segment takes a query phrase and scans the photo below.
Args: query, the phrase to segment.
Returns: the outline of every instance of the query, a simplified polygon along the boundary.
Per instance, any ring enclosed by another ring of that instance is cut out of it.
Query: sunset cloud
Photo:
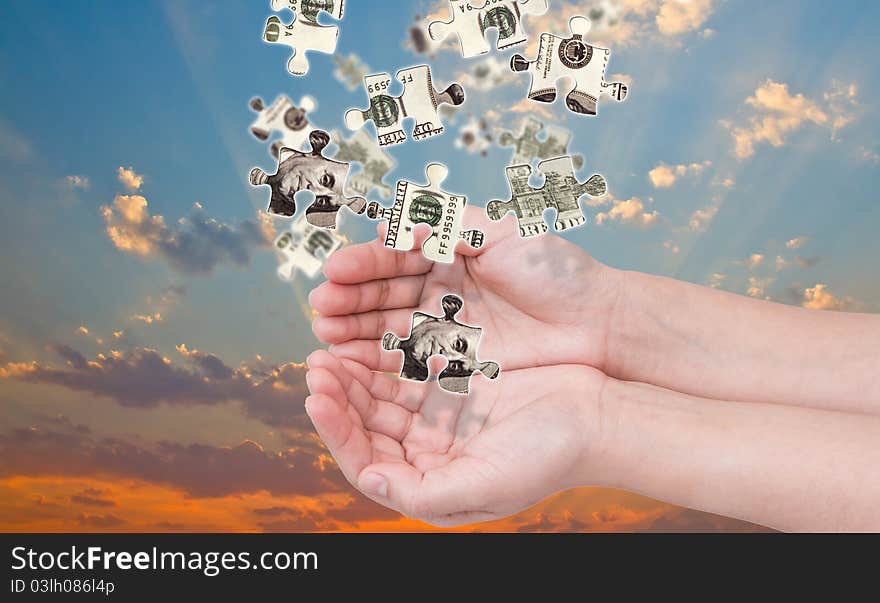
[[[87,190],[90,186],[90,182],[88,177],[81,175],[69,175],[64,178],[65,183],[70,190],[74,190],[78,189],[83,190]]]
[[[139,190],[143,184],[145,178],[141,175],[137,174],[131,166],[127,168],[120,166],[117,169],[117,179],[126,189],[133,192]]]
[[[853,298],[849,297],[839,297],[835,295],[829,290],[827,285],[819,283],[804,290],[803,301],[801,305],[806,308],[822,310],[845,311],[855,309],[857,304]]]
[[[611,208],[606,212],[600,212],[595,217],[596,224],[601,225],[612,222],[640,226],[646,228],[652,226],[658,221],[660,214],[654,210],[647,210],[641,200],[637,196],[626,200],[615,200]]]
[[[690,175],[698,176],[704,172],[704,170],[712,165],[711,161],[707,160],[700,163],[696,163],[672,165],[659,164],[648,173],[649,179],[654,188],[669,188],[673,186],[678,179]]]

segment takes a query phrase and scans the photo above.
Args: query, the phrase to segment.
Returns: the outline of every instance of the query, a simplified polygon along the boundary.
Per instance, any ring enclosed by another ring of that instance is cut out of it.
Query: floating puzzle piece
[[[309,278],[314,278],[318,276],[327,258],[344,244],[345,240],[333,231],[311,225],[302,215],[293,222],[290,229],[281,233],[274,243],[275,248],[286,257],[286,261],[278,267],[278,276],[284,280],[292,280],[295,269],[304,274]]]
[[[444,316],[439,317],[421,312],[414,312],[409,337],[402,339],[390,332],[383,335],[382,346],[384,350],[401,350],[405,359],[399,376],[405,379],[424,382],[429,378],[428,359],[439,354],[448,360],[447,367],[437,376],[440,388],[454,393],[468,394],[470,377],[478,370],[489,379],[495,379],[500,373],[500,366],[492,361],[477,361],[477,351],[482,333],[482,328],[465,325],[456,321],[455,316],[464,305],[460,297],[453,295],[444,295],[441,304]]]
[[[535,159],[542,160],[562,156],[568,154],[568,146],[572,137],[571,131],[556,125],[546,125],[530,116],[523,120],[518,136],[506,131],[501,134],[499,142],[500,146],[513,147],[514,153],[509,165],[529,164]],[[572,155],[573,164],[576,170],[583,166],[583,155]],[[543,139],[538,138],[542,130],[545,135]]]
[[[250,102],[251,109],[259,114],[257,118],[250,128],[251,135],[264,142],[276,131],[281,133],[281,138],[273,142],[270,147],[270,153],[277,158],[281,147],[301,150],[307,141],[311,129],[307,114],[317,109],[317,103],[311,96],[304,96],[300,101],[299,105],[294,105],[287,96],[282,94],[278,96],[269,107],[265,107],[263,99],[259,97],[253,98]]]
[[[361,171],[349,176],[347,190],[364,197],[368,195],[375,188],[383,198],[388,198],[391,193],[391,188],[383,182],[385,176],[393,170],[396,165],[394,159],[378,146],[377,141],[364,130],[358,130],[346,140],[335,131],[332,135],[337,141],[338,149],[333,158],[339,161],[348,162],[355,162],[361,164]]]
[[[502,50],[527,42],[527,35],[522,26],[522,20],[525,15],[540,15],[545,13],[548,5],[547,0],[488,0],[471,2],[467,0],[450,0],[451,21],[434,21],[429,24],[428,31],[432,40],[439,42],[454,32],[458,35],[461,45],[462,57],[468,58],[489,52],[490,47],[485,38],[486,30],[493,27],[498,29],[497,49]]]
[[[293,54],[287,64],[288,71],[294,75],[305,75],[309,69],[309,62],[305,52],[316,51],[331,54],[335,52],[339,30],[337,26],[326,26],[318,23],[318,14],[323,11],[338,20],[342,18],[344,10],[344,0],[271,0],[272,10],[280,11],[286,8],[294,13],[294,20],[287,25],[276,15],[269,16],[264,30],[263,39],[269,43],[286,45],[292,48]]]
[[[574,174],[573,164],[570,155],[538,162],[538,171],[544,175],[546,183],[540,188],[535,190],[528,182],[532,172],[531,166],[527,164],[510,166],[505,169],[511,192],[511,199],[507,201],[492,200],[488,203],[486,209],[488,216],[494,220],[499,220],[512,210],[517,215],[521,237],[528,237],[541,234],[549,230],[543,216],[545,208],[556,209],[555,230],[560,231],[582,225],[587,221],[579,205],[579,200],[584,194],[594,197],[604,195],[607,189],[604,177],[595,173],[586,182],[580,183]]]
[[[346,198],[344,188],[350,164],[323,157],[323,151],[330,141],[330,134],[320,130],[313,130],[309,136],[312,151],[306,152],[285,148],[280,149],[276,173],[270,175],[259,168],[252,168],[249,180],[253,186],[268,185],[272,191],[267,211],[272,214],[289,217],[296,213],[296,194],[301,191],[311,191],[315,197],[314,201],[305,211],[306,218],[311,224],[324,228],[335,228],[339,208],[348,207],[353,213],[360,214],[365,210],[366,200],[361,197]]]
[[[408,116],[414,118],[415,122],[412,134],[415,140],[422,140],[442,133],[444,129],[437,111],[439,105],[444,103],[456,106],[461,105],[465,99],[464,89],[457,83],[453,83],[443,92],[436,91],[433,87],[430,67],[426,64],[399,70],[396,78],[405,85],[403,94],[397,97],[389,96],[387,92],[392,80],[388,73],[371,74],[364,77],[364,84],[370,98],[370,106],[368,110],[351,109],[345,113],[345,124],[351,130],[359,129],[368,121],[372,120],[376,129],[378,144],[382,146],[398,144],[407,140],[407,136],[402,128],[401,121]]]
[[[351,91],[355,90],[362,82],[365,75],[369,73],[370,68],[364,63],[358,55],[353,53],[345,57],[335,54],[333,58],[336,68],[334,71],[334,77],[347,88]]]
[[[454,146],[459,149],[462,149],[469,153],[478,153],[484,157],[488,155],[488,150],[491,145],[493,139],[488,127],[486,120],[482,118],[471,117],[468,122],[459,128],[459,136],[455,141]]]
[[[464,196],[450,194],[439,187],[449,173],[445,165],[433,163],[426,167],[427,185],[401,181],[397,183],[394,205],[389,208],[380,207],[376,202],[371,202],[367,210],[368,218],[388,220],[388,229],[384,243],[386,247],[402,250],[412,250],[414,242],[414,229],[417,224],[428,224],[432,232],[422,246],[423,256],[436,262],[449,263],[454,262],[454,248],[458,240],[463,240],[476,249],[483,244],[483,232],[478,230],[462,230],[463,211],[467,201]]]
[[[596,115],[598,98],[602,95],[607,95],[619,102],[624,100],[628,90],[627,85],[621,82],[605,83],[604,77],[610,50],[590,45],[582,40],[591,27],[590,20],[582,16],[574,16],[568,23],[573,36],[566,38],[547,33],[541,35],[537,59],[530,63],[518,53],[511,58],[510,68],[515,72],[530,71],[533,77],[527,97],[538,102],[553,103],[557,95],[556,83],[560,78],[567,77],[574,79],[576,86],[566,97],[566,104],[569,110],[581,114]]]

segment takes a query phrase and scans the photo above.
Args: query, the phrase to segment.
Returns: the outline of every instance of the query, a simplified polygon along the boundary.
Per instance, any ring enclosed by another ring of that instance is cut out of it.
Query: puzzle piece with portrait
[[[444,127],[438,114],[438,105],[445,104],[460,106],[465,100],[464,90],[459,83],[453,83],[441,92],[434,89],[430,67],[426,64],[398,70],[397,79],[404,85],[404,92],[399,96],[392,96],[387,92],[393,80],[388,73],[371,74],[364,77],[364,84],[370,100],[370,106],[367,110],[351,109],[345,113],[345,124],[351,130],[358,130],[368,121],[373,121],[379,146],[385,146],[397,144],[407,141],[407,136],[402,127],[402,120],[409,117],[415,119],[412,135],[415,140],[423,140],[443,133]]]
[[[445,295],[441,302],[443,316],[435,316],[422,312],[413,312],[409,337],[402,339],[392,332],[384,333],[381,345],[385,351],[401,350],[404,360],[399,377],[410,380],[424,382],[430,377],[428,362],[432,356],[444,356],[447,360],[447,366],[438,374],[438,383],[442,389],[459,394],[468,394],[470,377],[478,371],[489,379],[497,379],[501,367],[495,362],[477,360],[477,351],[482,334],[482,328],[466,325],[457,321],[455,317],[463,307],[463,300],[455,295]]]
[[[430,38],[438,43],[453,33],[457,34],[460,42],[462,57],[467,58],[487,53],[491,48],[485,37],[486,29],[495,28],[499,31],[496,46],[499,51],[525,43],[528,37],[522,25],[523,18],[527,15],[540,15],[545,13],[548,5],[547,0],[485,0],[481,1],[450,0],[451,19],[447,21],[434,21],[429,24],[428,31]]]
[[[414,229],[419,224],[427,224],[432,232],[422,245],[423,256],[436,262],[451,264],[454,260],[454,247],[460,239],[477,249],[482,246],[484,236],[481,230],[462,230],[463,215],[467,200],[465,196],[449,193],[439,188],[448,174],[447,166],[433,162],[426,167],[427,185],[400,180],[397,184],[394,204],[387,209],[372,201],[367,209],[367,216],[373,219],[384,219],[388,221],[388,227],[384,242],[385,247],[401,250],[412,250],[414,243]]]
[[[537,169],[545,178],[542,188],[533,188],[528,181],[532,174],[532,168],[529,164],[513,165],[505,169],[511,192],[511,198],[507,201],[493,200],[488,203],[486,209],[488,216],[494,220],[500,220],[509,212],[514,212],[519,223],[520,236],[527,237],[543,234],[548,231],[548,225],[544,218],[545,209],[552,208],[556,213],[554,224],[556,232],[583,225],[587,221],[579,205],[580,198],[585,195],[598,198],[606,193],[607,187],[604,177],[596,173],[584,182],[579,182],[574,173],[572,158],[568,155],[538,162]]]
[[[336,228],[338,213],[343,206],[356,214],[363,213],[367,201],[362,197],[346,197],[345,186],[351,164],[326,158],[322,153],[331,140],[329,133],[314,129],[309,136],[311,151],[302,151],[285,148],[280,149],[276,173],[268,174],[257,166],[250,171],[249,181],[254,186],[269,186],[271,193],[267,213],[290,218],[297,212],[297,193],[308,192],[314,195],[314,201],[305,209],[305,216],[310,224],[323,228]]]
[[[576,86],[566,95],[566,105],[572,112],[588,115],[596,115],[598,101],[601,96],[606,95],[619,102],[627,98],[628,86],[622,82],[606,83],[604,77],[611,50],[587,44],[583,39],[591,27],[590,20],[581,15],[570,18],[569,25],[572,36],[565,38],[548,33],[542,34],[536,60],[530,62],[517,53],[511,57],[510,68],[515,72],[530,71],[532,78],[528,95],[531,100],[547,103],[553,103],[557,96],[557,81],[562,78],[572,78]]]
[[[568,155],[568,146],[572,138],[572,131],[557,125],[547,125],[532,117],[526,117],[522,121],[520,132],[516,135],[508,131],[502,132],[499,138],[500,147],[513,147],[513,156],[508,165],[531,164],[534,159],[542,160]],[[573,166],[577,170],[583,166],[583,155],[572,155]]]
[[[335,52],[339,31],[336,25],[322,25],[318,23],[318,16],[321,11],[338,20],[342,19],[344,8],[344,0],[271,0],[271,8],[277,12],[287,9],[294,13],[294,20],[286,24],[275,14],[268,18],[264,29],[263,40],[268,43],[290,46],[293,53],[287,64],[288,71],[293,75],[302,76],[309,72],[309,61],[306,55],[307,51],[314,51],[331,54]]]
[[[303,213],[292,224],[289,230],[282,232],[274,242],[275,249],[286,258],[285,262],[278,267],[278,274],[281,279],[287,281],[292,279],[295,271],[299,271],[309,278],[313,279],[317,277],[327,259],[345,243],[345,239],[334,231],[317,227],[309,223]]]
[[[281,137],[270,144],[270,153],[276,159],[282,146],[301,151],[308,140],[309,134],[313,129],[308,118],[308,113],[314,112],[317,108],[317,102],[310,96],[303,96],[298,105],[294,105],[287,96],[282,94],[278,96],[272,104],[266,107],[262,98],[256,97],[250,100],[250,108],[259,115],[250,128],[251,134],[260,141],[266,142],[276,132],[280,133]]]

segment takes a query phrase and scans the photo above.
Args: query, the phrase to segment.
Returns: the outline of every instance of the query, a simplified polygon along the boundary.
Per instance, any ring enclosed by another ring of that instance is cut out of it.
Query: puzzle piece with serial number
[[[282,94],[278,96],[272,104],[266,107],[261,97],[254,97],[250,102],[251,109],[259,114],[250,128],[250,133],[260,141],[268,141],[274,132],[281,132],[281,137],[270,144],[270,152],[276,159],[281,148],[285,147],[297,150],[302,150],[312,130],[307,114],[316,110],[318,103],[310,96],[303,96],[298,105],[294,105],[287,96]]]
[[[442,389],[459,394],[468,394],[470,377],[478,370],[489,379],[497,379],[501,367],[495,362],[477,360],[477,351],[482,333],[482,328],[466,325],[454,320],[463,305],[462,299],[455,295],[444,295],[441,304],[444,316],[440,317],[421,312],[413,312],[409,337],[403,340],[393,333],[384,333],[381,346],[387,351],[402,350],[404,359],[399,377],[410,380],[424,382],[429,378],[428,359],[434,356],[444,356],[447,360],[447,367],[438,374],[438,383]]]
[[[528,182],[533,170],[529,164],[513,165],[506,168],[506,174],[510,185],[511,197],[509,201],[492,200],[488,203],[486,209],[488,216],[494,220],[501,220],[510,210],[515,213],[519,223],[520,236],[527,237],[543,234],[549,229],[544,217],[544,211],[549,208],[556,209],[555,230],[560,231],[583,225],[586,221],[578,201],[584,194],[594,197],[604,195],[607,189],[605,178],[597,173],[584,182],[579,182],[575,175],[571,156],[564,156],[538,162],[538,171],[544,175],[545,181],[541,188],[533,188]]]
[[[449,173],[445,165],[433,163],[426,166],[427,184],[421,184],[404,181],[397,182],[394,204],[388,209],[372,201],[367,209],[368,218],[389,220],[384,243],[386,247],[401,250],[412,250],[414,243],[414,229],[419,224],[428,224],[432,233],[422,245],[423,256],[436,262],[449,263],[454,262],[454,247],[460,239],[477,249],[483,244],[483,232],[478,230],[462,230],[463,211],[467,201],[466,197],[449,193],[439,187]]]
[[[356,214],[363,213],[367,201],[362,197],[346,197],[345,185],[350,166],[347,162],[336,161],[323,156],[323,151],[330,141],[330,134],[320,130],[313,130],[309,136],[311,151],[306,152],[285,148],[280,149],[276,173],[270,175],[258,167],[251,170],[249,180],[253,186],[268,185],[272,191],[267,211],[272,214],[289,217],[296,213],[296,194],[303,190],[314,194],[314,201],[305,211],[306,219],[313,225],[325,228],[335,228],[339,209],[346,207]]]
[[[491,49],[485,37],[486,29],[497,28],[498,32],[496,47],[500,51],[527,42],[527,35],[522,26],[522,20],[525,15],[541,15],[547,11],[547,0],[486,0],[482,1],[450,0],[451,21],[434,21],[429,24],[428,31],[431,39],[438,42],[443,40],[453,32],[457,34],[461,45],[462,57],[467,58],[487,53]]]
[[[515,135],[508,131],[502,132],[499,141],[500,146],[514,148],[514,154],[508,165],[529,164],[535,159],[543,160],[568,154],[568,146],[572,138],[571,131],[557,125],[546,125],[531,117],[526,117],[522,122],[519,134]],[[572,155],[573,165],[576,170],[581,168],[583,164],[583,155]],[[543,132],[544,136],[540,137]]]
[[[293,53],[287,64],[288,71],[294,75],[305,75],[309,69],[309,62],[305,52],[316,51],[331,54],[335,52],[339,30],[337,26],[320,25],[317,20],[319,12],[324,12],[338,20],[342,18],[344,10],[344,0],[271,0],[271,8],[277,12],[287,8],[294,13],[294,21],[285,24],[278,16],[273,15],[268,18],[264,29],[263,40],[269,43],[286,45],[292,49]]]
[[[553,103],[557,95],[557,81],[565,77],[573,79],[576,85],[566,97],[566,105],[572,112],[589,115],[596,115],[599,96],[606,95],[619,102],[626,98],[628,86],[621,82],[605,83],[604,75],[611,50],[587,44],[583,39],[591,27],[590,20],[582,16],[575,16],[568,21],[572,36],[565,38],[548,33],[541,34],[537,60],[530,62],[517,53],[511,57],[510,68],[515,72],[530,71],[532,76],[528,97],[537,102]]]
[[[430,67],[426,64],[399,70],[396,77],[404,86],[404,92],[398,97],[387,94],[393,78],[387,73],[371,74],[364,77],[364,84],[370,99],[370,106],[367,110],[351,109],[345,113],[345,122],[347,127],[352,130],[360,129],[366,122],[372,120],[376,129],[377,139],[380,146],[399,144],[407,140],[407,136],[402,127],[402,120],[411,116],[415,122],[412,133],[413,138],[418,141],[440,134],[444,131],[438,112],[438,106],[443,103],[455,106],[461,105],[465,99],[464,89],[457,83],[453,83],[442,92],[434,90]]]
[[[285,262],[278,267],[278,276],[284,280],[292,280],[294,271],[298,271],[313,279],[318,276],[325,262],[330,255],[344,245],[345,239],[331,230],[317,227],[309,223],[303,214],[292,223],[289,230],[282,232],[276,239],[274,243],[276,250],[287,258]]]

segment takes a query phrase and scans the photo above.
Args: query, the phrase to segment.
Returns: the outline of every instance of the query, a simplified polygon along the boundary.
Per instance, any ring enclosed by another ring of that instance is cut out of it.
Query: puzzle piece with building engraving
[[[256,97],[250,100],[250,108],[259,115],[250,128],[251,134],[260,141],[266,142],[276,131],[282,136],[270,144],[270,153],[276,159],[282,146],[301,151],[308,140],[309,134],[313,129],[308,118],[308,113],[313,112],[317,109],[317,104],[313,97],[303,96],[298,105],[294,105],[287,96],[282,94],[278,96],[272,104],[266,107],[262,98]]]
[[[428,359],[438,355],[447,358],[447,366],[438,374],[438,383],[442,389],[459,394],[468,394],[470,377],[478,370],[489,379],[496,379],[500,372],[500,366],[495,362],[477,360],[477,350],[482,334],[482,328],[463,324],[454,319],[464,304],[462,299],[455,295],[445,295],[441,302],[443,316],[435,316],[421,312],[414,312],[408,338],[402,339],[392,332],[384,333],[381,346],[387,351],[402,350],[404,360],[400,374],[401,378],[425,383],[429,376]]]
[[[531,63],[517,53],[511,57],[510,67],[514,72],[530,71],[532,78],[528,97],[535,101],[550,103],[555,101],[557,94],[557,80],[566,77],[575,80],[575,87],[566,97],[566,105],[572,112],[589,115],[597,115],[597,104],[600,96],[606,95],[619,102],[626,98],[628,89],[627,84],[620,82],[605,83],[604,76],[611,50],[587,44],[583,39],[591,27],[590,20],[581,15],[570,18],[569,25],[572,36],[565,38],[548,33],[541,34],[537,58]]]
[[[284,280],[292,280],[295,271],[299,271],[309,278],[317,277],[329,256],[345,244],[345,239],[334,231],[314,226],[308,222],[303,213],[291,225],[290,229],[281,233],[274,242],[275,249],[286,258],[285,262],[278,267],[278,276]]]
[[[282,147],[279,153],[277,171],[273,174],[268,174],[257,166],[251,170],[249,180],[253,186],[267,185],[271,191],[268,213],[286,217],[296,214],[296,194],[304,190],[314,194],[314,200],[305,211],[306,219],[313,225],[324,228],[335,228],[339,210],[344,206],[356,214],[363,213],[367,201],[362,197],[346,197],[345,185],[350,167],[349,163],[329,159],[322,154],[330,141],[330,134],[320,130],[313,130],[308,137],[312,149],[306,152]]]
[[[485,37],[486,29],[497,28],[498,32],[496,47],[500,51],[527,42],[527,35],[522,25],[523,16],[544,14],[547,9],[547,0],[450,0],[451,19],[447,21],[434,21],[429,24],[428,29],[429,36],[436,42],[442,41],[452,33],[456,33],[460,41],[462,57],[467,58],[487,53],[491,49]]]
[[[533,188],[528,182],[533,170],[529,164],[513,165],[505,169],[511,192],[511,198],[507,201],[492,200],[488,203],[486,209],[488,216],[494,220],[500,220],[509,212],[513,211],[518,219],[521,237],[528,237],[542,234],[549,229],[544,217],[544,211],[549,208],[555,209],[556,213],[554,224],[556,232],[580,226],[587,221],[580,207],[579,200],[584,195],[595,197],[604,195],[607,189],[604,177],[596,173],[584,182],[578,182],[570,155],[542,161],[537,164],[538,171],[544,175],[545,181],[541,188]]]
[[[499,139],[500,146],[513,148],[513,156],[508,165],[530,164],[535,159],[543,160],[561,156],[568,154],[568,146],[572,138],[572,131],[557,125],[546,125],[531,117],[527,117],[522,121],[520,132],[516,135],[508,131],[502,132]],[[572,160],[575,170],[580,169],[583,165],[583,155],[572,155]]]
[[[271,0],[271,8],[276,11],[287,9],[294,13],[294,20],[286,24],[275,14],[268,18],[264,29],[263,38],[265,42],[289,46],[293,52],[287,64],[287,68],[290,73],[298,76],[305,75],[309,69],[309,61],[306,55],[307,51],[316,51],[331,54],[335,52],[339,31],[336,25],[322,25],[318,23],[318,16],[321,11],[338,20],[342,19],[344,8],[344,0]]]
[[[387,94],[393,80],[388,73],[371,74],[364,77],[364,84],[370,99],[370,106],[367,110],[351,109],[345,113],[345,125],[352,130],[360,129],[367,121],[373,121],[379,145],[384,146],[398,144],[407,140],[407,136],[402,127],[401,121],[409,116],[415,120],[412,135],[415,140],[423,140],[441,133],[445,130],[438,114],[438,106],[444,103],[456,106],[461,105],[465,99],[465,92],[459,83],[453,83],[441,92],[434,89],[430,67],[426,64],[399,70],[396,77],[404,85],[404,91],[399,97]]]
[[[467,200],[465,196],[448,193],[440,188],[448,173],[446,166],[437,162],[426,166],[427,184],[421,184],[404,181],[397,182],[394,204],[388,209],[372,201],[367,208],[368,218],[389,220],[384,243],[386,247],[401,250],[412,250],[414,243],[414,229],[419,224],[427,224],[432,232],[422,245],[423,256],[436,262],[449,263],[454,262],[454,247],[460,239],[477,249],[482,246],[484,234],[479,230],[462,230],[463,215]]]

